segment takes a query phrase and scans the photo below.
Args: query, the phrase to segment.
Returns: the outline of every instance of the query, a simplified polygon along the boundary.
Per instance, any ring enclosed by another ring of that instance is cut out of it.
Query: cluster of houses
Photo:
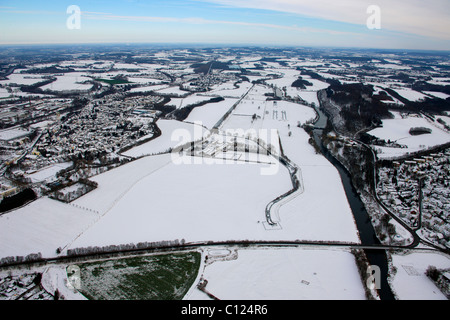
[[[379,182],[377,187],[377,191],[380,198],[396,214],[413,228],[420,229],[420,234],[428,240],[435,244],[445,247],[450,247],[450,180],[450,148],[446,150],[426,156],[409,160],[392,162],[392,166],[379,168]]]
[[[101,155],[107,155],[118,152],[140,138],[153,136],[155,111],[143,109],[142,105],[154,103],[155,96],[118,101],[108,99],[94,100],[80,112],[71,116],[63,121],[57,121],[48,126],[35,146],[31,153],[23,164],[31,166],[44,166],[52,161],[65,161],[76,158],[91,160],[97,159]]]
[[[47,292],[39,283],[41,281],[36,281],[40,274],[31,273],[29,274],[14,275],[9,275],[5,277],[0,277],[0,300],[54,300],[54,296]]]

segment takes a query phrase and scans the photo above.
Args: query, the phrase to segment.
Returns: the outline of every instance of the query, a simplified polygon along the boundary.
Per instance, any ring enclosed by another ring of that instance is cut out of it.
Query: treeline
[[[177,107],[165,105],[171,101],[171,98],[164,95],[163,100],[162,100],[154,104],[146,106],[147,109],[147,107],[153,110],[159,111],[162,112],[162,117],[166,116],[169,113],[173,112],[176,108]]]
[[[225,63],[217,61],[210,61],[212,62],[204,63],[196,63],[191,65],[191,68],[193,68],[195,73],[202,73],[206,74],[211,70],[229,70],[229,67],[227,63]]]
[[[438,98],[427,98],[423,101],[411,101],[406,99],[397,93],[396,91],[389,88],[385,88],[385,91],[395,98],[402,102],[404,105],[399,108],[402,112],[409,111],[418,113],[421,112],[425,112],[433,114],[440,114],[444,111],[450,111],[450,98],[447,98],[446,100]],[[427,87],[422,87],[421,88],[413,85],[414,90],[424,90],[424,88],[431,89]],[[433,90],[429,90],[431,91],[440,92],[444,91]],[[391,110],[395,108],[390,107]]]
[[[21,73],[38,74],[49,74],[62,73],[66,73],[75,72],[76,70],[72,68],[68,67],[69,68],[63,68],[56,66],[48,66],[50,67],[39,68],[29,69]]]
[[[12,265],[17,264],[33,262],[37,262],[42,260],[42,255],[39,251],[39,253],[35,254],[37,253],[30,254],[26,256],[10,256],[0,259],[0,266]]]
[[[355,249],[351,249],[351,253],[354,255],[359,274],[365,291],[366,298],[369,300],[375,300],[376,298],[373,291],[368,287],[368,272],[370,265],[370,263],[363,249],[359,249],[353,248]]]
[[[24,190],[15,195],[9,197],[5,197],[0,203],[0,212],[4,212],[12,210],[22,206],[31,201],[35,200],[37,197],[36,193],[30,188],[28,188]]]
[[[63,202],[69,203],[74,200],[90,192],[98,187],[98,183],[87,179],[80,179],[79,181],[70,183],[71,184],[62,185],[58,186],[58,190],[57,188],[50,197]],[[77,184],[78,183],[82,185],[76,190],[70,192],[64,193],[61,190],[67,187]]]
[[[297,80],[293,82],[291,86],[294,87],[302,89],[306,89],[306,86],[312,86],[314,85],[310,82],[305,80],[300,76]]]
[[[70,257],[90,255],[110,253],[114,253],[126,251],[130,251],[152,249],[159,248],[172,247],[183,246],[185,243],[185,239],[176,239],[172,240],[153,242],[140,242],[136,244],[133,243],[117,245],[110,245],[101,247],[97,246],[91,246],[83,248],[76,248],[67,250],[67,256]]]
[[[30,85],[24,85],[20,86],[20,90],[23,92],[39,94],[45,93],[44,92],[41,88],[41,87],[49,84],[57,80],[58,79],[54,77],[50,79],[49,79]]]

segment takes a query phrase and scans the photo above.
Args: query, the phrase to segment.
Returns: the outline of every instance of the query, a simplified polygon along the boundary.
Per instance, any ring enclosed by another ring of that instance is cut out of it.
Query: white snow
[[[423,91],[423,93],[430,95],[434,97],[440,98],[442,99],[446,99],[450,97],[450,95],[440,92],[428,91]]]
[[[400,95],[406,99],[410,101],[417,101],[425,98],[428,97],[424,94],[411,89],[403,88],[405,89],[392,89],[395,91]]]
[[[133,88],[129,91],[132,92],[142,92],[155,91],[163,89],[168,88],[168,85],[152,85],[150,86],[146,86],[135,88]]]
[[[65,300],[87,300],[87,298],[85,297],[74,288],[69,285],[69,281],[67,275],[66,265],[53,265],[46,268],[42,274],[41,283],[47,292],[54,293],[57,289],[62,297],[63,296]]]
[[[77,199],[77,203],[93,202],[87,206],[96,206],[104,198],[115,199],[110,210],[91,228],[79,237],[71,246],[72,248],[96,245],[122,244],[131,242],[171,240],[184,238],[188,242],[205,241],[209,240],[218,241],[254,239],[279,239],[280,235],[266,230],[262,222],[265,221],[265,207],[270,201],[292,188],[287,170],[281,170],[277,175],[263,176],[260,170],[264,165],[245,163],[221,164],[183,164],[177,165],[170,162],[144,177],[122,193],[121,198],[116,195],[127,186],[117,176],[128,175],[126,166],[120,167],[121,171],[96,179],[99,183],[99,188],[87,195],[90,200]],[[143,168],[149,161],[145,158],[136,161],[131,165]],[[113,197],[103,194],[110,189],[116,189]],[[170,155],[159,156],[164,161],[170,161]],[[119,182],[114,187],[115,181]]]
[[[159,93],[162,94],[170,95],[185,96],[189,95],[189,92],[187,91],[182,90],[177,86],[173,86],[167,88],[155,90]]]
[[[36,253],[41,252],[43,257],[52,257],[56,255],[56,248],[63,247],[73,240],[76,236],[97,218],[97,214],[91,211],[86,210],[45,197],[43,197],[31,203],[26,206],[0,216],[0,257],[13,256],[25,256],[31,253]]]
[[[157,121],[157,125],[161,131],[161,136],[148,142],[141,145],[135,147],[123,153],[125,156],[134,157],[139,157],[145,155],[149,155],[163,152],[167,152],[171,148],[176,146],[181,142],[177,140],[177,135],[173,136],[175,135],[177,130],[181,130],[186,131],[190,133],[191,137],[194,137],[194,132],[199,132],[194,130],[196,125],[191,123],[187,123],[174,120],[167,120],[161,119]],[[201,127],[199,133],[203,134],[203,130]]]
[[[297,165],[301,170],[302,179],[301,183],[304,187],[304,192],[282,206],[279,212],[283,232],[289,233],[295,229],[287,228],[295,226],[296,238],[304,240],[321,240],[359,242],[354,219],[345,194],[339,174],[333,165],[326,160],[322,155],[316,154],[312,146],[308,143],[309,137],[305,131],[297,126],[298,122],[302,124],[311,119],[315,119],[315,113],[313,109],[302,105],[283,101],[252,102],[251,100],[245,100],[235,110],[223,125],[222,130],[243,128],[266,129],[270,132],[274,129],[278,132],[285,155]],[[262,118],[251,123],[251,117],[241,114],[251,114],[254,112]],[[269,133],[267,144],[273,139]]]
[[[237,258],[229,260],[221,259],[206,266],[203,272],[203,278],[207,280],[206,290],[222,300],[365,300],[364,289],[356,265],[354,256],[350,252],[330,249],[326,250],[315,249],[259,249],[237,250]],[[197,289],[190,292],[184,299],[189,300],[209,300],[209,296]]]
[[[83,82],[93,80],[82,73],[75,72],[73,73],[67,73],[61,76],[56,76],[57,80],[40,88],[44,91],[48,89],[54,91],[61,91],[82,90],[89,90],[93,85],[89,83],[84,84]]]
[[[416,116],[410,116],[403,118],[398,114],[400,113],[393,112],[396,118],[383,120],[383,127],[369,131],[368,133],[381,139],[395,141],[402,145],[408,146],[405,148],[397,148],[374,146],[375,149],[379,151],[378,156],[382,158],[395,157],[404,155],[408,152],[415,152],[446,143],[450,141],[450,134],[428,121],[424,118]],[[433,133],[414,136],[409,134],[409,130],[414,127],[423,127],[431,129]]]
[[[196,104],[200,102],[207,101],[211,99],[211,97],[206,96],[202,96],[198,94],[194,94],[184,98],[171,98],[171,101],[166,105],[169,106],[174,106],[178,109],[191,105]]]
[[[0,140],[7,141],[13,140],[24,137],[31,134],[31,131],[21,128],[14,128],[10,129],[0,130]]]
[[[47,167],[28,175],[28,176],[31,180],[33,183],[43,181],[53,177],[60,171],[69,167],[72,165],[72,162],[64,162],[66,163],[61,163],[52,165]]]
[[[0,88],[0,98],[6,98],[10,96],[12,94],[10,93],[9,93],[6,89],[2,88]]]
[[[185,120],[185,122],[201,122],[206,128],[211,129],[221,118],[238,100],[234,98],[225,98],[225,100],[219,102],[213,103],[209,103],[203,106],[194,108],[189,115]]]
[[[18,71],[17,69],[15,72],[8,76],[8,80],[0,80],[0,84],[4,84],[2,85],[8,84],[29,85],[30,85],[41,82],[45,80],[42,76],[34,74],[23,74],[17,73]]]
[[[431,280],[426,276],[425,272],[429,266],[434,266],[439,269],[445,269],[450,268],[450,261],[449,257],[443,254],[432,252],[416,252],[405,255],[395,254],[392,255],[393,263],[397,270],[392,282],[393,289],[399,300],[446,300],[446,298]]]

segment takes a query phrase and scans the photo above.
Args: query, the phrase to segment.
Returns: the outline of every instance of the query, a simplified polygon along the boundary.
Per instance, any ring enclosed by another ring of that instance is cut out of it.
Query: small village
[[[449,215],[450,209],[449,192],[450,148],[439,152],[411,160],[393,161],[390,166],[383,166],[379,168],[379,182],[377,186],[377,193],[384,204],[414,229],[420,229],[419,234],[425,239],[444,248],[450,248],[450,234]]]

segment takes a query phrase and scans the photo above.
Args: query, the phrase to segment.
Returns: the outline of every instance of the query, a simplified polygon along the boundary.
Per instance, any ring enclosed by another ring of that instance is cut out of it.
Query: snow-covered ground
[[[64,297],[64,300],[87,300],[87,298],[77,291],[69,282],[67,274],[67,266],[63,265],[55,264],[44,269],[42,273],[42,278],[41,283],[47,292],[53,293],[57,290],[59,291],[60,295]]]
[[[446,269],[450,268],[450,258],[443,254],[432,252],[415,252],[404,255],[396,254],[392,254],[393,265],[397,270],[391,285],[399,300],[446,300],[446,298],[435,284],[426,276],[425,272],[429,266],[434,266],[439,269]]]
[[[74,204],[98,211],[102,214],[106,213],[110,209],[139,181],[157,171],[163,167],[171,163],[171,156],[167,155],[162,155],[147,157],[134,161],[110,171],[105,172],[90,179],[98,183],[98,188],[72,202]]]
[[[169,87],[169,85],[165,85],[163,84],[161,85],[156,85],[146,86],[135,88],[133,88],[129,91],[132,92],[142,92],[155,91],[167,88]]]
[[[16,70],[15,72],[8,76],[8,80],[0,80],[0,84],[5,85],[9,84],[28,85],[36,84],[45,80],[42,76],[34,74],[21,74]]]
[[[14,128],[10,129],[0,130],[0,140],[8,141],[9,140],[14,140],[19,138],[24,137],[31,134],[31,131],[18,127],[19,128]]]
[[[217,86],[207,93],[207,95],[219,95],[225,97],[239,98],[244,94],[251,88],[252,84],[248,82],[243,82],[238,84],[239,89],[235,87],[233,82],[228,82]]]
[[[43,181],[50,178],[54,177],[58,172],[71,166],[73,162],[64,162],[66,163],[61,163],[52,165],[48,167],[42,169],[33,173],[28,175],[28,176],[31,180],[33,183]]]
[[[10,96],[12,94],[10,93],[9,93],[6,89],[2,88],[0,88],[0,98],[6,98]]]
[[[79,237],[71,246],[72,248],[116,244],[136,243],[144,241],[155,242],[153,241],[184,239],[188,242],[207,241],[278,239],[286,237],[292,239],[296,238],[295,226],[291,226],[290,233],[282,234],[264,230],[265,206],[272,200],[292,188],[287,170],[281,169],[277,175],[261,175],[260,169],[265,165],[246,163],[220,164],[173,164],[170,160],[170,155],[157,156],[170,162],[138,181],[128,189],[119,176],[128,176],[127,164],[114,173],[108,172],[108,176],[98,178],[99,188],[76,201],[89,207],[96,206],[106,198],[113,200],[111,209],[93,226]],[[136,166],[141,167],[143,172],[148,160],[146,158],[133,162],[130,171]],[[110,189],[114,189],[115,196],[106,195]]]
[[[397,93],[406,99],[410,101],[417,101],[423,99],[427,97],[428,96],[424,94],[411,89],[405,88],[403,89],[394,89]]]
[[[194,108],[189,115],[185,120],[185,122],[201,122],[206,128],[211,129],[221,118],[238,100],[234,98],[225,98],[225,100],[218,102],[214,103],[210,103],[203,106]]]
[[[414,116],[409,116],[405,118],[402,118],[399,113],[393,112],[396,118],[383,120],[383,127],[369,131],[368,133],[380,139],[395,141],[400,144],[408,147],[406,148],[397,148],[374,146],[374,147],[378,152],[378,157],[383,158],[399,157],[405,155],[409,152],[415,152],[450,142],[450,134],[441,129],[441,128],[422,117]],[[432,129],[432,134],[425,134],[416,136],[410,135],[409,130],[416,127],[422,127]]]
[[[194,94],[184,98],[172,98],[170,102],[166,105],[169,106],[174,106],[178,109],[191,105],[196,104],[200,102],[207,101],[211,99],[211,97],[199,95],[200,94]]]
[[[272,103],[269,116],[278,107],[280,119],[268,119],[258,128],[278,129],[287,155],[301,167],[306,192],[281,208],[281,230],[266,231],[263,224],[265,220],[265,207],[269,202],[292,188],[287,170],[281,167],[278,173],[272,176],[261,176],[261,168],[265,165],[245,164],[220,165],[196,164],[175,165],[167,158],[154,168],[149,162],[159,162],[164,156],[145,158],[103,174],[95,178],[100,187],[74,202],[107,213],[98,223],[75,242],[71,247],[128,243],[138,241],[156,241],[183,238],[187,241],[264,239],[309,240],[327,240],[359,242],[355,224],[338,174],[334,167],[321,156],[316,154],[308,142],[309,136],[297,126],[298,121],[302,122],[315,117],[313,110],[304,106],[285,102],[276,107]],[[252,106],[257,113],[257,105],[249,100],[234,112],[249,112]],[[252,125],[248,116],[246,121],[241,128],[246,129]],[[291,127],[292,137],[288,136],[288,123]],[[167,195],[176,201],[167,201]],[[122,177],[130,182],[120,182]],[[286,111],[284,119],[280,111]],[[225,126],[223,129],[236,127]]]
[[[13,256],[25,256],[29,254],[41,252],[43,257],[51,257],[56,256],[56,248],[63,247],[69,243],[82,231],[95,221],[98,215],[94,212],[77,207],[44,197],[43,197],[19,209],[0,216],[0,257]]]
[[[444,99],[444,100],[450,97],[450,95],[440,92],[428,91],[427,91],[422,92],[424,93],[431,96],[439,98]]]
[[[180,97],[189,95],[189,92],[180,89],[179,86],[174,86],[170,87],[156,90],[159,94],[173,95],[180,96]]]
[[[61,76],[56,76],[57,80],[40,88],[43,90],[61,91],[72,90],[89,90],[93,85],[89,83],[82,83],[93,79],[87,77],[84,73],[74,73],[67,73]]]
[[[167,152],[171,148],[177,146],[181,141],[176,137],[180,137],[176,133],[177,130],[181,130],[187,132],[192,137],[199,132],[200,138],[204,133],[204,129],[200,127],[195,130],[195,128],[200,126],[191,123],[187,123],[174,120],[167,120],[161,119],[157,121],[157,125],[161,131],[161,136],[148,142],[133,148],[123,153],[125,156],[134,157],[139,157],[145,155],[150,155],[163,152]]]
[[[354,256],[347,251],[339,250],[314,248],[314,249],[262,249],[241,249],[236,252],[228,250],[228,258],[226,248],[220,255],[215,248],[208,253],[208,260],[213,260],[212,264],[207,263],[202,275],[208,282],[205,289],[221,300],[365,300],[364,288],[359,276]],[[184,300],[206,300],[210,299],[205,293],[195,288],[186,296]]]
[[[321,240],[359,242],[356,225],[342,185],[339,174],[333,165],[326,160],[322,155],[316,154],[312,146],[308,143],[309,137],[305,131],[297,126],[298,123],[303,124],[307,121],[315,118],[316,114],[312,108],[299,104],[282,101],[262,101],[244,100],[224,123],[221,130],[235,130],[241,128],[251,128],[257,130],[264,129],[268,130],[267,143],[271,143],[273,138],[270,133],[274,130],[278,132],[285,155],[300,168],[304,192],[283,205],[279,211],[280,224],[284,232],[289,232],[294,225],[296,237],[303,240]],[[252,122],[252,116],[246,116],[255,113],[260,117]]]

